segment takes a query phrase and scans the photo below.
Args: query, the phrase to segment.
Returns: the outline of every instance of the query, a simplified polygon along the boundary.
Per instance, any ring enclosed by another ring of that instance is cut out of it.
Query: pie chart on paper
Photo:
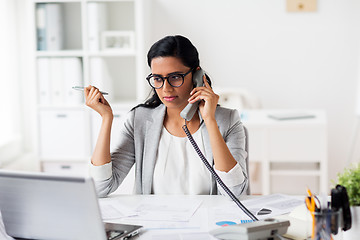
[[[221,226],[226,226],[235,225],[236,223],[232,221],[219,221],[221,222],[217,222],[216,225]]]

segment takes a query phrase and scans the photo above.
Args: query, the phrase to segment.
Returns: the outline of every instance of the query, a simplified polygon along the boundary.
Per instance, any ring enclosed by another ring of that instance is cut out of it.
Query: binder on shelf
[[[63,43],[64,45],[63,36],[63,11],[62,7],[63,7],[61,3],[37,3],[36,6],[36,21],[37,43],[37,50],[42,51],[46,50],[50,50],[54,51],[63,49]]]
[[[81,104],[83,101],[83,95],[78,92],[76,92],[71,88],[74,86],[83,86],[82,75],[82,66],[81,59],[79,58],[74,57],[70,57],[68,58],[64,58],[62,59],[63,63],[63,77],[64,86],[63,84],[64,90],[63,88],[64,94],[64,104],[68,105]]]
[[[99,57],[94,57],[90,59],[90,84],[97,87],[102,90],[109,93],[109,95],[105,98],[111,101],[112,100],[113,100],[114,95],[112,91],[111,83],[111,79],[104,59]]]
[[[46,50],[46,30],[45,7],[46,7],[44,3],[40,3],[36,5],[36,21],[37,41],[37,50],[41,51],[42,50]]]
[[[63,82],[63,63],[62,58],[51,58],[50,66],[50,70],[51,88],[51,94],[52,104],[55,105],[62,105],[64,101]]]
[[[51,104],[51,87],[50,85],[51,81],[49,71],[50,63],[50,59],[48,58],[39,58],[37,61],[38,75],[38,79],[39,99],[39,104],[43,105],[47,105]]]
[[[38,69],[38,79],[39,101],[39,105],[75,105],[83,103],[83,96],[80,92],[76,92],[71,88],[74,86],[83,86],[82,69],[82,63],[81,58],[75,57],[53,58],[42,57],[37,59]]]
[[[101,33],[107,29],[107,7],[106,3],[103,3],[89,2],[87,6],[88,10],[88,46],[90,51],[99,51],[100,49],[100,43]]]
[[[48,3],[44,6],[46,6],[46,13],[45,11],[46,19],[46,45],[47,49],[45,50],[59,50],[63,49],[63,20],[62,5],[59,3]]]

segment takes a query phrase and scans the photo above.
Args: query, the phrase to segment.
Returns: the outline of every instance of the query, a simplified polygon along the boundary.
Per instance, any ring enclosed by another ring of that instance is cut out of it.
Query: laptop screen
[[[49,175],[41,173],[15,172],[0,171],[0,208],[6,231],[8,235],[21,238],[44,239],[106,239],[106,236],[99,208],[93,181],[91,178],[83,177],[69,177]]]

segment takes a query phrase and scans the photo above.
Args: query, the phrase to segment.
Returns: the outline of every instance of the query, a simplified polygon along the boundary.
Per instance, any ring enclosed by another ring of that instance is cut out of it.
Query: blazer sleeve
[[[127,119],[124,124],[120,132],[119,140],[119,144],[114,152],[111,153],[111,163],[109,167],[109,178],[105,179],[94,179],[96,190],[99,197],[105,197],[116,190],[122,182],[129,172],[131,168],[135,162],[135,154],[134,131],[134,126],[135,110],[132,110],[128,115]]]
[[[239,182],[239,184],[232,186],[227,187],[233,192],[235,196],[239,197],[241,194],[245,194],[248,186],[248,179],[246,161],[247,153],[245,150],[245,131],[243,126],[241,122],[239,114],[237,110],[231,110],[229,118],[230,119],[229,124],[225,133],[223,137],[232,155],[240,166],[242,170],[238,171],[240,175],[230,175],[235,178],[240,178],[238,179],[233,179],[232,182]],[[227,195],[225,191],[221,188],[219,184],[217,184],[218,194]],[[236,168],[234,167],[232,170]]]

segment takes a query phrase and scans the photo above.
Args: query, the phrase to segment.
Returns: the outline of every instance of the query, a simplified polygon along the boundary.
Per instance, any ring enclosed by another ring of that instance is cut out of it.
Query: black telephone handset
[[[190,121],[193,117],[194,115],[197,111],[199,103],[199,101],[196,102],[192,104],[190,102],[182,111],[179,115],[187,121]],[[195,85],[195,87],[199,87],[204,85],[203,82],[203,76],[205,73],[206,72],[201,69],[198,69],[193,75],[193,81]]]

